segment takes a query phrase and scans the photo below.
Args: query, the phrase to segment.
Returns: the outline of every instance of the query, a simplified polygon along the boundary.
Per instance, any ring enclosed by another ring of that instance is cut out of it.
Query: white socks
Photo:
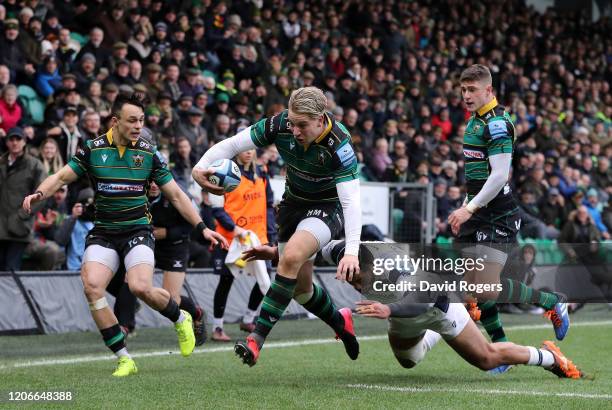
[[[526,346],[529,350],[529,355],[530,355],[527,365],[540,366],[545,368],[549,368],[553,365],[555,360],[553,354],[546,350],[542,349],[538,349],[531,346]]]
[[[213,318],[213,329],[217,329],[218,328],[223,329],[224,321],[223,317],[221,318]]]
[[[423,341],[426,347],[426,351],[430,351],[436,343],[437,344],[441,339],[441,335],[431,330],[427,330],[423,338]]]
[[[255,319],[256,311],[254,310],[247,309],[242,319],[242,323],[249,324],[253,323],[254,319]]]
[[[175,323],[177,323],[178,324],[183,322],[186,318],[186,317],[182,310],[181,309],[179,316],[179,317]]]
[[[131,358],[130,354],[128,353],[127,348],[123,347],[125,348],[120,349],[119,351],[115,352],[115,355],[119,358],[121,358],[123,356],[130,358]]]

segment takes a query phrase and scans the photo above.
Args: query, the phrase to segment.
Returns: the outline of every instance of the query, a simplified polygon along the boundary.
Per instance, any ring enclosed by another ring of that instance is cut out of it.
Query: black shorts
[[[188,240],[181,240],[174,243],[163,241],[157,241],[155,248],[155,264],[156,268],[166,271],[173,272],[185,272],[188,266],[190,252],[189,254],[190,241]]]
[[[87,234],[85,248],[91,245],[99,245],[103,247],[115,250],[119,256],[119,260],[123,262],[126,256],[132,248],[138,245],[144,245],[155,251],[155,240],[153,235],[151,226],[147,225],[142,225],[144,226],[118,230],[111,230],[95,227]]]
[[[305,202],[298,202],[294,200],[284,198],[279,205],[278,217],[277,221],[279,229],[279,242],[287,242],[295,232],[298,225],[301,221],[307,218],[316,218],[322,221],[329,229],[331,233],[331,239],[335,239],[341,234],[344,224],[342,208],[339,201],[329,202],[315,202],[311,203]]]
[[[212,257],[213,263],[213,268],[214,274],[221,275],[228,275],[232,276],[232,275],[228,267],[226,266],[225,262],[228,252],[224,250],[219,247],[215,247]]]
[[[521,224],[521,220],[518,208],[503,212],[495,211],[488,208],[482,208],[475,213],[472,217],[461,226],[456,242],[463,243],[515,244],[518,243],[517,236],[519,232]]]

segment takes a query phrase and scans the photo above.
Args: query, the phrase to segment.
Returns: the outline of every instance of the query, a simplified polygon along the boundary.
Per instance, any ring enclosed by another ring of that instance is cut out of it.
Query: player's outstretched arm
[[[185,219],[195,228],[202,232],[203,237],[208,240],[214,245],[221,244],[222,248],[227,249],[229,245],[226,239],[220,234],[208,228],[201,219],[188,196],[183,192],[174,180],[169,180],[171,181],[159,187],[162,192]]]
[[[56,173],[46,178],[39,186],[34,193],[25,197],[22,206],[24,210],[29,214],[32,210],[32,206],[37,203],[51,196],[64,185],[67,185],[77,180],[78,176],[69,165],[66,165]]]
[[[271,260],[273,261],[278,260],[278,247],[269,245],[259,245],[245,251],[242,256],[244,260],[248,262],[256,260]]]
[[[360,187],[358,178],[353,180],[342,182],[336,185],[339,199],[342,206],[345,223],[345,230],[346,246],[343,258],[341,259],[337,269],[336,278],[340,280],[346,280],[351,281],[354,275],[359,274],[359,262],[358,258],[361,230],[361,212]]]
[[[223,195],[223,188],[216,186],[208,181],[208,177],[212,175],[213,171],[209,169],[212,163],[221,159],[230,159],[242,152],[257,148],[250,135],[252,127],[248,127],[235,135],[212,146],[202,157],[192,170],[192,176],[199,185],[207,191],[217,195]]]

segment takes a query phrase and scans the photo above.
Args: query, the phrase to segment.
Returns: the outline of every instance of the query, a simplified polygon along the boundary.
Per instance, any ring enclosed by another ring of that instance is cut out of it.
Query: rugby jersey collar
[[[314,142],[315,144],[320,142],[328,135],[332,128],[333,124],[332,120],[330,118],[327,114],[328,113],[324,113],[326,119],[328,123],[326,127],[320,136],[316,138]]]
[[[113,131],[112,127],[107,131],[106,136],[107,140],[110,146],[113,146]],[[127,147],[128,146],[123,146],[115,145],[119,153],[119,157],[123,157],[124,154]],[[132,145],[133,147],[135,143],[130,141]]]
[[[482,116],[493,109],[493,108],[497,106],[498,104],[496,97],[494,96],[492,100],[488,103],[486,104],[477,111],[478,116]]]

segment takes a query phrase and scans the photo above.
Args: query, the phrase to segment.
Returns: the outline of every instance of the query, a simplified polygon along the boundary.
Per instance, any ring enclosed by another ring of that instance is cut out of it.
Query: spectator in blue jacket
[[[59,73],[57,59],[53,56],[48,56],[43,60],[43,64],[36,74],[35,83],[36,90],[40,96],[46,99],[56,91],[61,85],[61,76]]]

